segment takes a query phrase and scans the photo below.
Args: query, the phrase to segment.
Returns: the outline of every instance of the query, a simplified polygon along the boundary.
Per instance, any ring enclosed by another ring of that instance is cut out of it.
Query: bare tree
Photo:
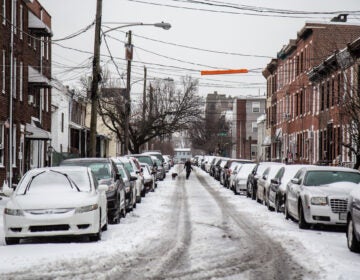
[[[170,135],[175,132],[186,130],[190,127],[191,123],[195,121],[200,117],[201,111],[201,99],[197,94],[198,81],[188,76],[183,78],[182,83],[183,89],[181,90],[174,87],[163,87],[161,81],[156,81],[149,87],[146,100],[141,102],[139,106],[131,106],[131,112],[129,128],[129,151],[132,153],[139,153],[141,146],[153,139],[157,138],[161,139]],[[125,104],[125,100],[119,90],[113,89],[102,95],[99,104],[99,113],[102,118],[104,125],[117,136],[120,141],[123,141],[122,137],[125,126],[125,107],[131,104]]]

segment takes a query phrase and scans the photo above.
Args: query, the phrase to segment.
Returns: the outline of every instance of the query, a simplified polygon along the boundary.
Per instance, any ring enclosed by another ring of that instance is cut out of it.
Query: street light
[[[98,93],[98,86],[101,79],[100,76],[100,61],[101,27],[101,18],[102,8],[101,1],[98,1],[97,7],[96,20],[94,50],[93,68],[91,92],[91,109],[90,132],[90,156],[96,156],[96,141],[97,119]],[[172,27],[169,23],[162,22],[158,23],[151,23],[153,24],[138,22],[132,23],[126,23],[122,25],[111,28],[103,32],[103,36],[104,35],[109,32],[119,29],[132,26],[154,26],[168,30]],[[128,152],[128,145],[129,141],[128,137],[129,127],[129,117],[127,113],[131,113],[126,111],[125,130],[124,134],[125,140],[125,144],[124,153],[127,154]],[[128,60],[127,87],[125,99],[130,104],[130,82],[131,60]],[[129,38],[129,45],[131,45],[131,32],[130,30],[128,40]]]

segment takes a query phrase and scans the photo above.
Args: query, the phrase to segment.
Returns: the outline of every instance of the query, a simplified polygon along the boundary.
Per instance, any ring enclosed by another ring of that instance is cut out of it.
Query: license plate
[[[347,213],[339,213],[339,219],[342,220],[346,220],[347,216]]]

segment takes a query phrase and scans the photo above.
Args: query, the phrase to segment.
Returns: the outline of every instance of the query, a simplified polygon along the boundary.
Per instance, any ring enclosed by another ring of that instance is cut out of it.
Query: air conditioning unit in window
[[[34,103],[34,96],[33,95],[29,95],[28,98],[28,102],[30,105]]]

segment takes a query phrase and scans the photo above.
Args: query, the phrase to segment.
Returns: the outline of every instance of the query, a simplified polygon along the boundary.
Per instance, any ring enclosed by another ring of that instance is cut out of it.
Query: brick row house
[[[1,182],[6,180],[10,183],[15,182],[30,168],[44,166],[50,164],[49,148],[51,144],[51,88],[50,84],[51,76],[51,17],[37,0],[1,0],[0,44],[1,50],[0,66],[1,70],[0,87],[1,91],[0,96],[0,177]]]
[[[266,127],[270,137],[270,159],[274,161],[312,163],[328,163],[333,162],[343,154],[342,161],[350,161],[349,155],[343,152],[340,144],[341,126],[336,117],[338,113],[337,100],[344,90],[343,76],[341,71],[332,73],[321,83],[309,77],[309,73],[316,67],[325,61],[328,57],[342,49],[355,40],[360,36],[360,25],[351,24],[346,22],[346,16],[342,15],[338,20],[327,23],[309,22],[299,31],[295,40],[291,40],[278,53],[276,58],[272,59],[263,71],[263,76],[267,79]]]

